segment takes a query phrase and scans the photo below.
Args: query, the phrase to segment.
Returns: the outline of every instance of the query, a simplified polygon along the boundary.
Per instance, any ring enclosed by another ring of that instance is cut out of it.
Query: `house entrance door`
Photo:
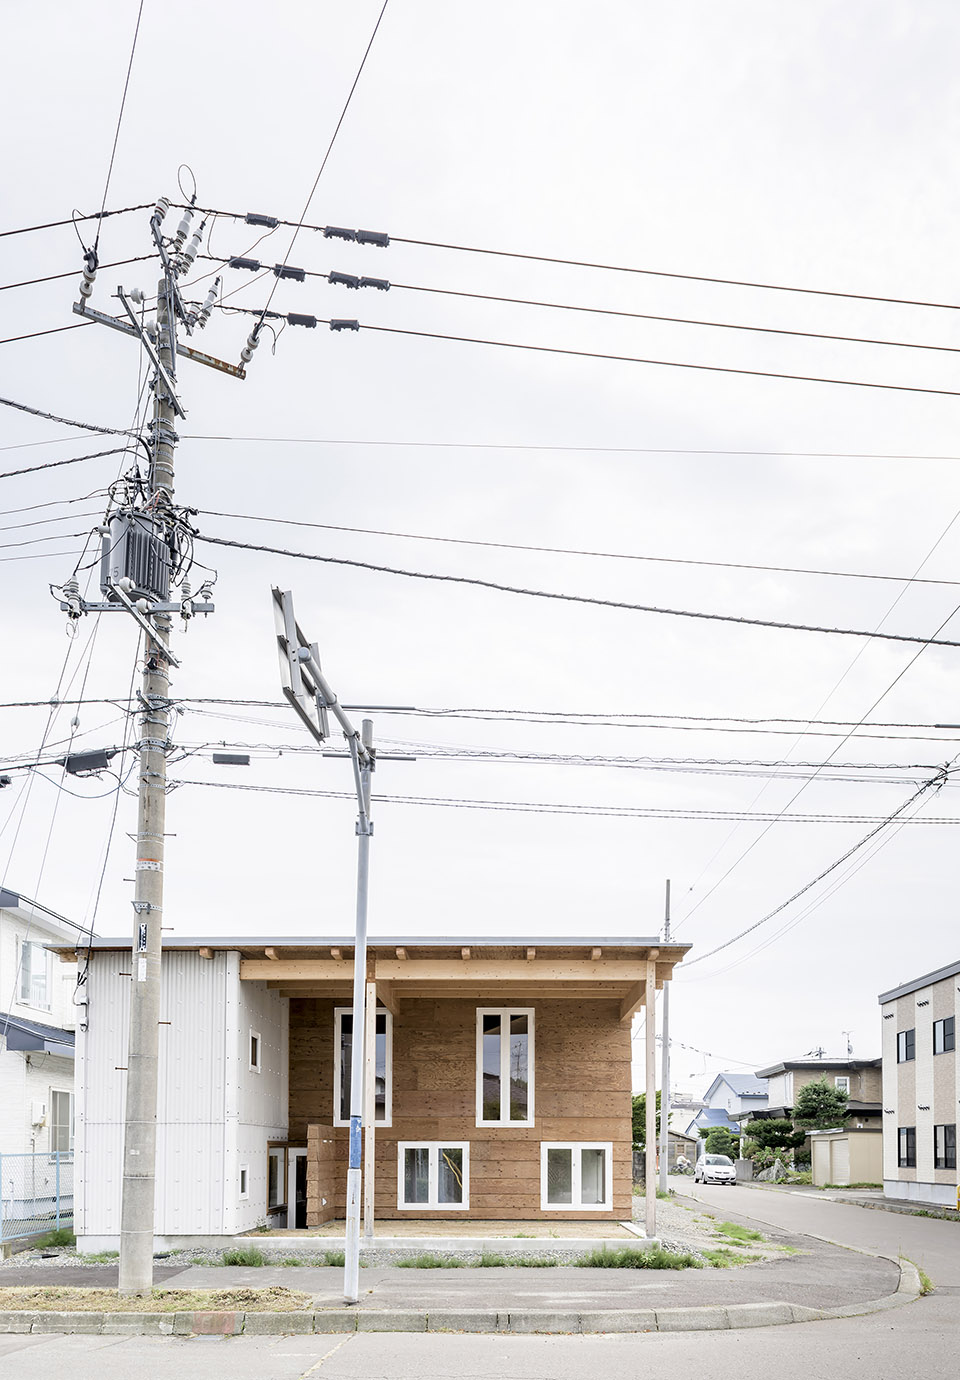
[[[288,1186],[287,1191],[288,1213],[287,1228],[298,1229],[305,1229],[307,1225],[307,1147],[289,1147],[288,1152]]]

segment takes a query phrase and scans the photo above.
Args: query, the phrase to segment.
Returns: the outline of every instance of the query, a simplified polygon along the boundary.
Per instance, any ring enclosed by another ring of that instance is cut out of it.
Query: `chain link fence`
[[[0,1245],[15,1239],[40,1235],[62,1227],[73,1229],[73,1215],[74,1164],[72,1152],[53,1151],[44,1153],[0,1154]]]

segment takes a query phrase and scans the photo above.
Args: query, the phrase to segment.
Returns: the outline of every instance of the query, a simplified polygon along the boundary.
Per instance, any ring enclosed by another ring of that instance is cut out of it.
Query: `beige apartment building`
[[[881,995],[883,1040],[883,1177],[886,1196],[951,1207],[959,1205],[956,1134],[960,1096],[960,1070],[956,1050],[960,960]]]

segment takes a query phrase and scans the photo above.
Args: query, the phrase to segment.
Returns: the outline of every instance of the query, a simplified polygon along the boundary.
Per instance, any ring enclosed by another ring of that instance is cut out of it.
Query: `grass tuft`
[[[42,1238],[33,1243],[34,1248],[43,1249],[47,1248],[73,1246],[76,1244],[76,1236],[70,1228],[59,1228],[52,1231]]]
[[[713,1268],[723,1269],[736,1267],[755,1262],[757,1258],[732,1251],[724,1247],[713,1249],[702,1249],[702,1253]]]
[[[85,1254],[77,1254],[77,1263],[88,1264],[108,1263],[119,1258],[119,1251],[113,1250],[106,1250],[98,1252]]]
[[[744,1242],[752,1241],[763,1242],[764,1238],[761,1233],[734,1223],[725,1221],[719,1224],[715,1229],[718,1233],[732,1240]]]
[[[629,1247],[610,1250],[600,1248],[587,1253],[574,1262],[577,1266],[587,1268],[675,1269],[702,1268],[702,1262],[690,1253],[676,1253],[661,1248],[645,1249]]]
[[[525,1268],[545,1268],[556,1267],[559,1263],[555,1256],[506,1256],[501,1254],[484,1252],[478,1264],[480,1268],[514,1267]]]
[[[464,1261],[451,1257],[445,1257],[428,1252],[424,1252],[414,1257],[396,1262],[398,1268],[428,1269],[453,1268],[463,1267]]]
[[[220,1259],[223,1266],[263,1267],[267,1262],[266,1257],[258,1247],[250,1246],[251,1247],[235,1248],[225,1251]]]
[[[926,1296],[933,1292],[935,1287],[931,1279],[921,1267],[915,1262],[906,1257],[901,1255],[900,1259],[905,1260],[914,1265],[918,1272],[921,1285],[921,1296]]]

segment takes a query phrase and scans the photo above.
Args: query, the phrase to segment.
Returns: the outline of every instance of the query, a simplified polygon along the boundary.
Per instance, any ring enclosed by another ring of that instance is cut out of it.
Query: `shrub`
[[[464,1262],[454,1257],[445,1257],[428,1252],[424,1252],[417,1256],[396,1262],[398,1268],[430,1269],[449,1268],[458,1268],[463,1266]]]
[[[76,1236],[70,1228],[57,1228],[33,1244],[38,1248],[45,1248],[74,1246],[76,1242]]]
[[[525,1268],[548,1268],[557,1266],[559,1262],[554,1256],[507,1256],[500,1254],[484,1252],[478,1264],[480,1268],[514,1267]]]

